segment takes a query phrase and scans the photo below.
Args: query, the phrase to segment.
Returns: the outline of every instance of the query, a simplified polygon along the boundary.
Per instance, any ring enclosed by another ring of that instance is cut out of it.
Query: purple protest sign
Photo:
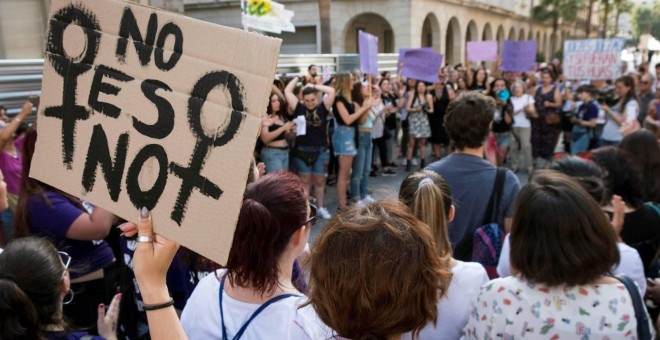
[[[361,72],[365,74],[376,75],[378,74],[378,38],[368,33],[359,30],[359,45],[360,67]]]
[[[535,40],[521,41],[516,41],[506,40],[503,42],[502,59],[500,70],[504,71],[523,72],[531,70],[533,68],[536,58],[536,52],[537,46]]]
[[[400,48],[399,50],[399,54],[397,64],[397,74],[401,68],[402,60],[403,56],[409,51],[415,50],[426,51],[432,53],[433,53],[433,48],[429,47],[426,47],[422,48]]]
[[[443,55],[435,53],[426,49],[408,49],[400,58],[400,66],[403,62],[402,76],[427,82],[434,83],[438,82],[438,73],[439,69],[442,65]]]
[[[498,50],[498,41],[468,41],[467,44],[467,55],[468,61],[478,62],[481,61],[493,61],[497,60]]]

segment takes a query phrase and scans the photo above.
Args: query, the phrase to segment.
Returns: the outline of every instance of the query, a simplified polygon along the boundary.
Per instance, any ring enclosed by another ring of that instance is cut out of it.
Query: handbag
[[[315,163],[319,156],[321,152],[319,151],[303,151],[296,148],[293,152],[294,157],[301,159],[307,166],[311,166]]]
[[[482,225],[477,228],[473,234],[472,253],[472,261],[477,262],[483,265],[490,279],[498,278],[496,269],[502,249],[505,234],[503,230],[496,221],[504,185],[506,173],[504,169],[498,168],[496,172],[496,176],[494,186],[489,201],[487,210]]]
[[[643,304],[643,301],[640,293],[634,281],[628,276],[621,274],[613,276],[624,285],[631,297],[637,323],[637,340],[652,340],[653,336],[650,327],[649,316]]]
[[[556,125],[560,123],[561,121],[561,117],[558,113],[554,112],[550,112],[546,114],[545,119],[545,123],[548,125]]]

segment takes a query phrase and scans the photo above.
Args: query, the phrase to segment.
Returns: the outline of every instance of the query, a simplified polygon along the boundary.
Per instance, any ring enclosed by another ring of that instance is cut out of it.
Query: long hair
[[[44,339],[43,333],[47,325],[55,325],[62,322],[57,317],[62,305],[60,289],[65,270],[55,247],[47,240],[36,237],[26,237],[12,241],[0,256],[0,339]]]
[[[228,272],[228,277],[232,285],[252,288],[262,295],[275,289],[278,285],[279,272],[292,270],[289,268],[278,268],[278,261],[289,242],[292,235],[303,226],[307,216],[308,201],[303,183],[296,175],[286,172],[276,172],[264,176],[247,186],[244,196],[226,267]]]
[[[338,74],[335,79],[335,90],[337,95],[345,98],[348,102],[352,102],[352,89],[350,85],[351,79],[351,74]]]
[[[660,202],[660,147],[654,134],[647,130],[639,130],[624,137],[619,146],[620,149],[625,150],[632,161],[639,171],[642,181],[642,190],[644,201]]]
[[[360,82],[355,82],[352,89],[351,93],[351,97],[352,97],[354,103],[356,103],[361,106],[363,103],[365,99],[363,95],[362,94],[362,88],[363,84]]]
[[[78,199],[69,194],[63,192],[29,176],[29,173],[35,149],[37,134],[37,130],[33,129],[28,131],[25,135],[23,150],[23,155],[21,181],[18,201],[13,220],[13,236],[17,238],[30,235],[27,202],[35,196],[39,199],[43,200],[49,207],[53,207],[50,201],[43,192],[46,190],[55,192],[61,195],[70,201],[74,205],[84,211],[86,211]]]
[[[635,82],[632,76],[627,75],[619,78],[614,83],[620,83],[629,88],[629,89],[625,97],[621,98],[621,107],[620,109],[622,113],[625,109],[625,107],[629,101],[634,100],[639,103],[636,92]]]
[[[408,206],[415,216],[430,227],[435,239],[435,244],[441,259],[448,264],[451,259],[452,247],[449,240],[447,222],[452,203],[451,192],[448,183],[439,175],[432,171],[426,170],[421,170],[410,174],[402,181],[399,192],[399,200]]]
[[[274,92],[271,92],[267,108],[267,114],[269,115],[274,114],[284,121],[287,121],[288,115],[288,109],[286,101]],[[274,95],[275,96],[276,96],[278,101],[280,105],[280,109],[276,112],[274,112],[272,106],[271,101]]]

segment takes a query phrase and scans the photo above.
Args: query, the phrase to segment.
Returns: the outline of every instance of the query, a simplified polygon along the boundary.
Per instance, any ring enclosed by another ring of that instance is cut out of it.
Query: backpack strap
[[[654,202],[649,201],[644,204],[652,209],[660,216],[660,205]]]
[[[232,340],[237,340],[241,338],[243,334],[251,322],[264,310],[270,305],[281,300],[291,297],[300,297],[299,295],[293,294],[284,294],[273,297],[260,306],[241,327]],[[224,314],[223,310],[222,305],[224,286],[225,280],[227,275],[226,271],[221,280],[219,295],[219,301],[221,317],[222,331],[222,340],[228,340],[225,323],[224,322]]]
[[[506,172],[504,168],[497,168],[496,173],[494,186],[491,194],[486,212],[483,221],[482,225],[491,224],[489,223],[497,222],[497,214],[498,212],[504,185]]]
[[[642,340],[652,340],[652,335],[649,322],[649,317],[642,301],[642,297],[637,286],[631,278],[622,274],[618,274],[613,276],[624,285],[631,297],[637,323],[637,339]]]

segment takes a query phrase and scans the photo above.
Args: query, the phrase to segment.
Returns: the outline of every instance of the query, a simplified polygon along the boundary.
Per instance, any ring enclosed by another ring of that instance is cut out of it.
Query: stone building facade
[[[576,25],[561,25],[554,36],[550,25],[531,23],[530,15],[534,0],[331,0],[330,4],[330,32],[332,53],[354,53],[357,49],[357,32],[362,29],[379,37],[379,52],[393,53],[404,47],[432,47],[435,51],[445,54],[446,61],[450,63],[464,62],[465,42],[475,40],[514,40],[537,39],[539,51],[548,61],[555,51],[560,49],[566,39],[584,37],[584,30]],[[0,58],[41,58],[45,36],[47,9],[51,0],[0,0]],[[293,22],[297,29],[297,33],[285,33],[279,36],[283,39],[282,54],[321,53],[321,30],[318,0],[280,0],[287,8],[295,12]],[[206,21],[233,27],[241,27],[239,0],[137,0],[141,3],[182,12],[191,17]],[[592,25],[596,28],[598,15],[594,15]],[[586,9],[579,14],[586,17]],[[553,40],[555,48],[552,52]]]

